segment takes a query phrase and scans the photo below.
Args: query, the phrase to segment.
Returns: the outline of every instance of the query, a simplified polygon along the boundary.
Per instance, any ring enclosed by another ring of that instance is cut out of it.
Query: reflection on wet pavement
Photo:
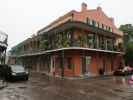
[[[9,82],[8,87],[5,88],[0,90],[0,100],[133,100],[133,95],[132,97],[133,91],[133,85],[128,84],[128,77],[109,77],[85,79],[70,80],[64,79],[50,78],[46,76],[42,75],[38,76],[40,77],[33,76],[35,77],[32,76],[28,82],[20,82],[10,83]]]

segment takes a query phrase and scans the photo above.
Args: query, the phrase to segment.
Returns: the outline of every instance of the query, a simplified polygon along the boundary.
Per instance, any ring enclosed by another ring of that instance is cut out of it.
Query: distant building
[[[51,23],[49,25],[38,31],[37,35],[24,41],[18,45],[12,48],[11,53],[11,62],[14,63],[19,63],[17,62],[24,64],[26,67],[31,68],[32,71],[43,73],[43,72],[55,75],[66,76],[79,76],[83,75],[96,76],[102,74],[107,75],[112,74],[113,71],[118,68],[123,66],[123,46],[122,48],[123,42],[123,33],[117,29],[114,23],[114,19],[110,17],[109,17],[103,12],[101,7],[97,7],[97,9],[87,9],[87,4],[83,3],[82,2],[81,11],[77,11],[73,10],[66,14],[58,18],[58,19]]]
[[[8,44],[7,43],[8,35],[1,31],[0,32],[0,64],[5,64],[6,58],[6,51]]]

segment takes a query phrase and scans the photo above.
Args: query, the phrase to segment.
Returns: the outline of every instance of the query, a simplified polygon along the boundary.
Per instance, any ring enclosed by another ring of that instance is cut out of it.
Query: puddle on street
[[[28,87],[24,86],[21,86],[17,88],[23,89],[26,89]]]
[[[129,80],[130,76],[128,77],[113,77],[113,81],[116,85],[120,85],[125,87],[129,87],[133,89],[133,83],[129,83]]]
[[[125,92],[121,89],[115,89],[112,91],[121,92]]]
[[[118,85],[120,85],[127,86],[128,84],[128,78],[126,77],[113,77],[113,82]]]
[[[26,83],[9,83],[9,87],[5,88],[2,94],[2,91],[0,95],[0,100],[43,100],[44,97],[47,100],[71,100],[75,99],[76,100],[80,100],[80,98],[84,97],[84,100],[88,100],[89,97],[90,99],[91,100],[116,100],[114,99],[121,100],[128,100],[127,96],[128,97],[131,98],[130,96],[133,94],[133,85],[129,85],[128,81],[129,77],[110,77],[105,79],[101,79],[83,80],[59,80],[51,79],[50,84],[44,79],[40,80],[33,80],[28,82],[28,84]],[[58,99],[55,99],[56,96]],[[62,99],[59,99],[60,97]],[[125,99],[122,98],[124,98],[125,96]]]

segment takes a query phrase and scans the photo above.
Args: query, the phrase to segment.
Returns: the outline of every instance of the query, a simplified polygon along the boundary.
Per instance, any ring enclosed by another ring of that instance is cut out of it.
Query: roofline
[[[45,54],[56,52],[58,52],[63,50],[67,51],[65,50],[81,50],[94,51],[106,53],[117,54],[122,54],[123,56],[124,52],[120,52],[107,50],[94,49],[90,48],[78,47],[70,47],[66,48],[63,48],[51,50],[41,51],[36,53],[26,54],[21,55],[17,56],[18,55],[12,56],[10,57],[22,57],[31,56],[35,56]]]
[[[58,17],[57,19],[53,21],[49,24],[44,27],[37,32],[39,34],[41,34],[39,33],[49,27],[52,27],[50,26],[56,23],[61,20],[63,20],[61,19],[66,17],[64,16],[68,16],[74,13],[74,12],[78,12],[74,10],[72,10],[62,16]]]

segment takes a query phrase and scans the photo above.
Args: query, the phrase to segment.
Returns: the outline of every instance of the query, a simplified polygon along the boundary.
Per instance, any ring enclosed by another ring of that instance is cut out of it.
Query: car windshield
[[[25,71],[23,66],[19,65],[11,65],[11,70],[14,72],[24,72]]]

